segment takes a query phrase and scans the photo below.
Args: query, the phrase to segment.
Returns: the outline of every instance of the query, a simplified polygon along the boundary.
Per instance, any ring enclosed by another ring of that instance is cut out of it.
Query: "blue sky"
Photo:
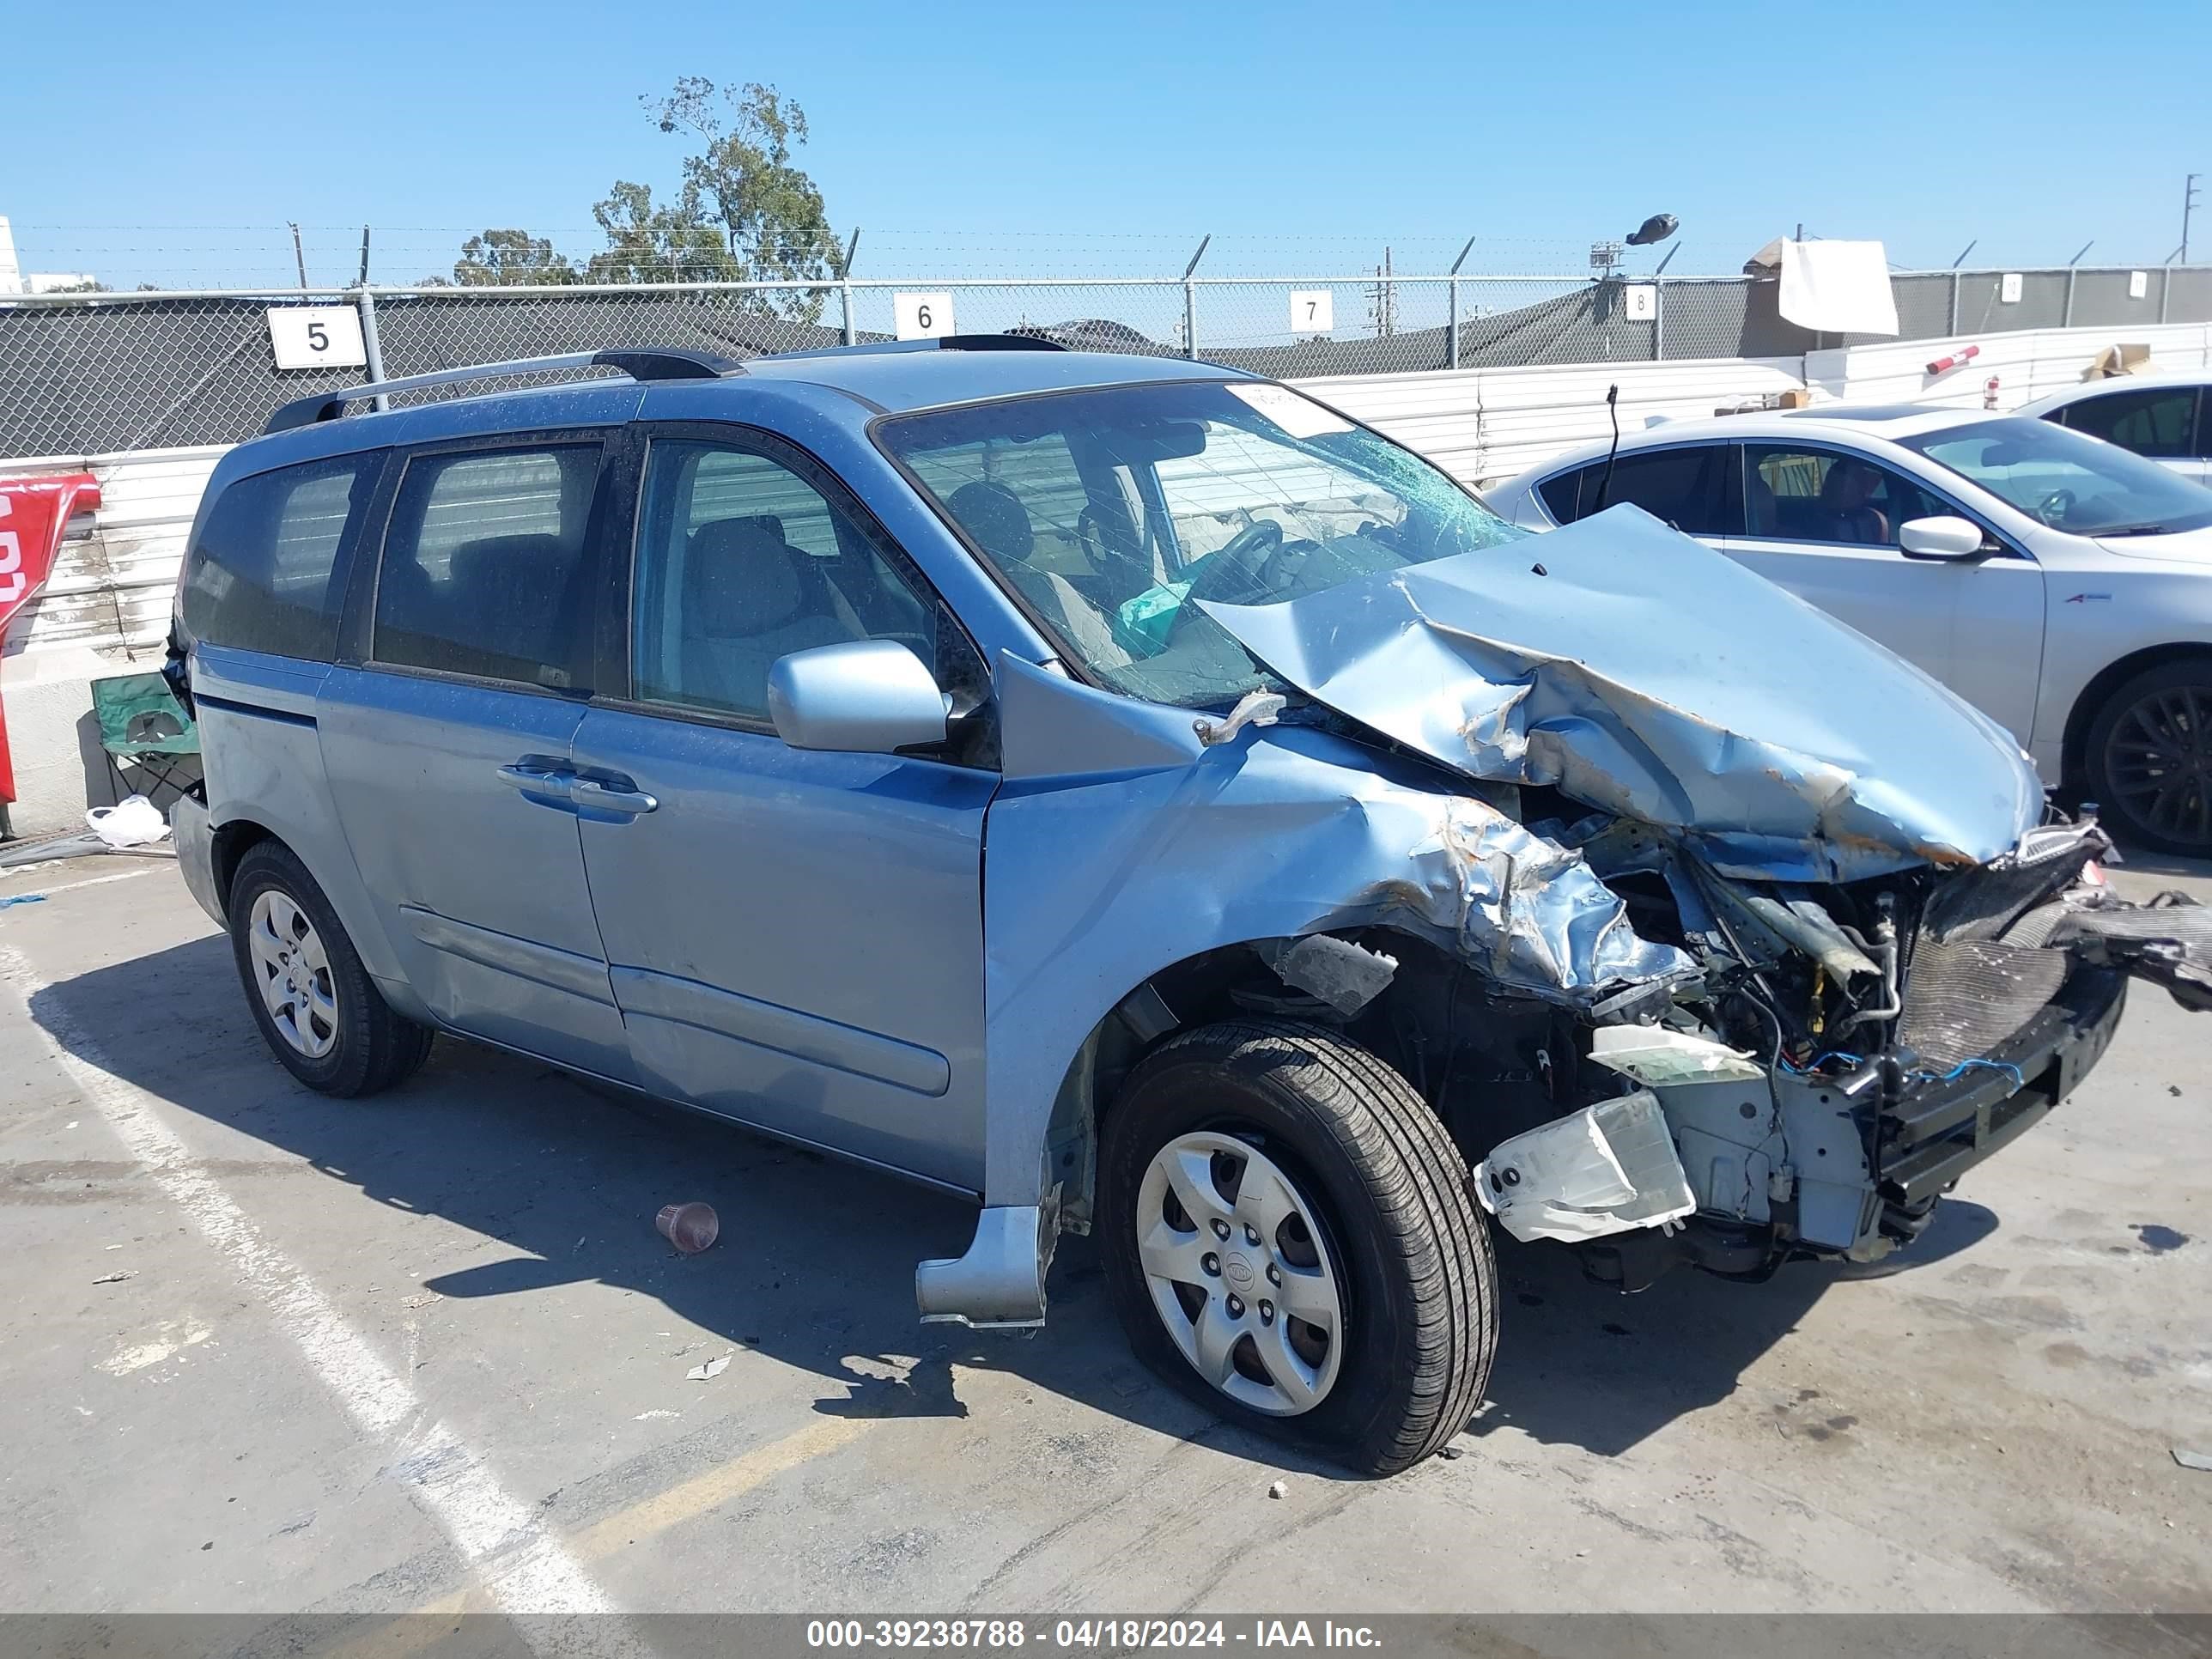
[[[1363,4],[993,6],[934,0],[783,5],[395,3],[373,6],[25,6],[7,26],[11,60],[67,67],[12,77],[0,193],[27,269],[90,270],[115,284],[279,281],[290,268],[285,221],[306,225],[312,278],[349,278],[361,223],[378,226],[374,276],[399,282],[444,269],[470,229],[519,224],[590,253],[590,206],[617,177],[670,185],[682,151],[637,106],[682,73],[771,82],[805,107],[815,137],[804,154],[840,230],[865,227],[860,276],[1178,271],[1200,233],[1216,234],[1215,273],[1334,273],[1372,264],[1388,243],[1400,270],[1439,270],[1475,234],[1470,270],[1577,270],[1589,243],[1665,210],[1683,222],[1675,274],[1734,270],[1760,243],[1802,222],[1815,234],[1881,238],[1898,264],[1945,265],[1972,238],[1975,264],[2061,263],[2094,237],[2088,263],[2155,263],[2178,242],[2183,174],[2212,171],[2212,5],[1872,0],[1824,4]],[[2197,257],[2212,258],[2212,216],[2198,216]]]

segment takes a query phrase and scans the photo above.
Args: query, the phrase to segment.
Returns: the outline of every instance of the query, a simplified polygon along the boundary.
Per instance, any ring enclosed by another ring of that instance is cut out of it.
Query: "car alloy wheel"
[[[1161,1148],[1147,1168],[1138,1193],[1137,1251],[1155,1309],[1176,1346],[1206,1382],[1253,1410],[1273,1416],[1299,1416],[1322,1404],[1336,1381],[1343,1349],[1344,1315],[1339,1277],[1312,1205],[1287,1174],[1252,1144],[1224,1133],[1203,1129],[1182,1134]]]
[[[279,1036],[301,1054],[317,1060],[327,1055],[338,1042],[341,1014],[325,946],[305,911],[287,895],[273,887],[256,896],[250,915],[247,946],[264,1004]]]
[[[2130,819],[2172,843],[2212,847],[2212,690],[2187,684],[2152,688],[2121,711],[2108,740],[2106,769],[2115,805]]]

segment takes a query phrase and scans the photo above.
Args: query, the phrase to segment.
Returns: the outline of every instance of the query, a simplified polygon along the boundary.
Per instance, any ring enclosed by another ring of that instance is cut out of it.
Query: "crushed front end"
[[[1668,838],[1627,825],[1609,825],[1584,847],[1595,867],[1629,900],[1641,933],[1680,944],[1702,970],[1654,1018],[1585,1028],[1578,1084],[1599,1102],[1494,1146],[1476,1172],[1485,1201],[1517,1236],[1576,1241],[1595,1275],[1633,1290],[1680,1261],[1727,1273],[1760,1277],[1795,1255],[1873,1260],[1917,1237],[1942,1192],[2062,1103],[2102,1055],[2118,1026],[2130,975],[2161,982],[2189,1006],[2211,1004],[2212,912],[2172,896],[2141,908],[2117,898],[2101,876],[2110,845],[2094,823],[2054,825],[2032,832],[2013,854],[1972,869],[1931,867],[1824,889],[1722,878]],[[1654,1164],[1648,1143],[1626,1158],[1584,1120],[1626,1090],[1649,1096],[1664,1121],[1675,1165]],[[1652,1189],[1672,1194],[1655,1210]]]
[[[2109,1044],[2130,976],[2157,982],[2191,1008],[2212,1007],[2212,912],[2172,895],[2138,907],[2103,884],[2110,844],[2093,822],[2051,823],[2039,781],[2014,737],[1912,666],[1731,561],[1624,507],[1540,538],[1405,568],[1276,605],[1205,607],[1288,685],[1389,748],[1456,774],[1465,805],[1442,846],[1460,879],[1459,904],[1414,848],[1419,878],[1356,916],[1441,942],[1447,961],[1408,955],[1361,1036],[1405,1067],[1468,1154],[1483,1200],[1516,1236],[1576,1243],[1601,1276],[1632,1289],[1678,1260],[1753,1277],[1798,1254],[1872,1260],[1917,1234],[1942,1191],[2064,1099]]]

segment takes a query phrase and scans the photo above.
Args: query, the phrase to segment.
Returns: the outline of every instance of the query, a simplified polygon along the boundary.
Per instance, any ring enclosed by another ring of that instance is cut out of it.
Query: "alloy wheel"
[[[2106,769],[2115,805],[2141,825],[2179,842],[2212,844],[2212,693],[2201,687],[2184,685],[2153,690],[2124,711],[2114,726],[2106,752]]]
[[[1139,1188],[1136,1249],[1156,1311],[1182,1355],[1212,1387],[1260,1413],[1285,1417],[1304,1414],[1322,1403],[1337,1380],[1345,1340],[1343,1294],[1317,1213],[1296,1182],[1255,1146],[1224,1133],[1196,1130],[1172,1139],[1154,1156]]]
[[[278,1033],[291,1048],[309,1059],[321,1059],[329,1054],[337,1042],[340,1013],[325,949],[311,921],[299,905],[280,890],[270,889],[256,896],[250,915],[247,943],[264,1005]]]

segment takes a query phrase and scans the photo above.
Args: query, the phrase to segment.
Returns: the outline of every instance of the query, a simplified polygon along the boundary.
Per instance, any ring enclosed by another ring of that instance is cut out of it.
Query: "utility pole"
[[[2184,214],[2182,224],[2182,239],[2179,252],[2179,262],[2185,264],[2190,260],[2188,252],[2191,219],[2199,192],[2198,186],[2202,174],[2190,173],[2185,179]]]
[[[1395,333],[1395,301],[1392,250],[1386,246],[1384,260],[1377,269],[1378,282],[1370,291],[1370,313],[1378,337],[1389,337]]]

